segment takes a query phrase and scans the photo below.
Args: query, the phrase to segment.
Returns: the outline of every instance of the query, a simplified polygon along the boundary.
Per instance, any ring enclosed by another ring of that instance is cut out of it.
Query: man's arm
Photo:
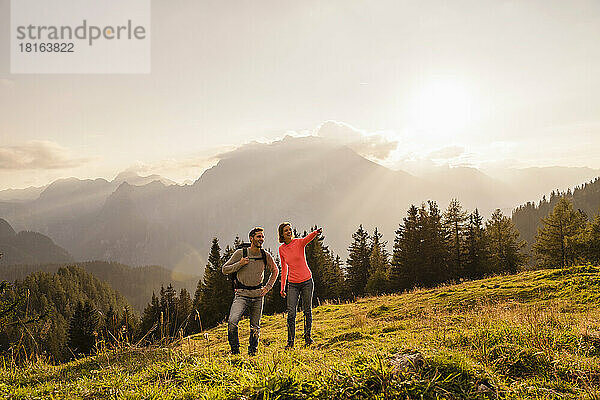
[[[222,266],[222,272],[227,275],[236,272],[242,268],[242,267],[248,263],[247,258],[245,258],[246,262],[243,264],[242,255],[242,250],[236,250],[232,255],[228,261]]]
[[[269,268],[271,273],[268,281],[261,291],[261,295],[264,295],[273,288],[275,282],[279,273],[278,269],[271,255],[268,252],[266,253],[267,257],[267,265]]]

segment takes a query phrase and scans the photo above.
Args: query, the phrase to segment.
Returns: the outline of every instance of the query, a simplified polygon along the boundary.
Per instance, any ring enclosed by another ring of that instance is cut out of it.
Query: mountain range
[[[58,180],[46,186],[36,199],[0,202],[0,215],[17,228],[38,231],[51,237],[78,260],[100,260],[115,261],[130,265],[161,265],[177,271],[198,274],[202,273],[211,239],[218,236],[223,247],[232,242],[236,235],[247,240],[247,232],[254,226],[265,226],[267,239],[265,246],[276,252],[277,244],[276,229],[280,222],[289,221],[301,231],[316,225],[323,226],[327,244],[344,258],[352,233],[362,224],[371,231],[376,225],[388,241],[393,241],[394,233],[410,205],[433,199],[444,209],[452,198],[458,198],[468,211],[477,207],[485,217],[498,207],[509,215],[513,208],[528,200],[536,200],[553,189],[565,189],[599,176],[600,171],[587,168],[532,168],[502,171],[494,176],[470,167],[440,168],[420,176],[391,170],[361,156],[349,148],[312,135],[312,137],[289,137],[269,144],[251,143],[223,155],[215,166],[207,170],[191,185],[175,185],[159,176],[141,177],[131,173],[119,175],[114,181],[68,179]]]

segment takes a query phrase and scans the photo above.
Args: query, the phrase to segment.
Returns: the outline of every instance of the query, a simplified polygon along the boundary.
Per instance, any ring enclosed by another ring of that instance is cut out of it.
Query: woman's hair
[[[285,243],[285,241],[283,235],[283,231],[286,226],[290,226],[291,228],[291,224],[288,222],[284,222],[280,224],[278,229],[279,237],[279,243]],[[292,239],[293,237],[293,231],[292,233]]]

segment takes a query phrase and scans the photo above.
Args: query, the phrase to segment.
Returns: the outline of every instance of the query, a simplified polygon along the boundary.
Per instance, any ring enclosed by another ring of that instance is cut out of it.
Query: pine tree
[[[0,281],[0,327],[3,327],[16,324],[19,320],[20,315],[19,315],[26,304],[26,296],[13,289],[11,284],[6,281]]]
[[[468,216],[467,212],[463,210],[460,202],[456,199],[452,199],[448,207],[443,216],[443,222],[447,237],[448,259],[449,277],[454,278],[464,277],[466,275],[464,254],[465,252],[465,233]]]
[[[476,208],[469,216],[469,219],[465,236],[465,275],[467,278],[474,279],[483,277],[488,272],[487,246],[484,234],[483,219]]]
[[[576,261],[582,263],[590,263],[596,265],[600,265],[600,215],[597,215],[591,223],[586,224],[586,227],[579,233],[573,236],[567,237],[567,248],[572,248],[574,252]]]
[[[520,267],[526,263],[527,257],[521,252],[526,245],[526,241],[520,239],[520,235],[516,228],[510,219],[502,214],[501,209],[496,209],[492,215],[490,220],[486,221],[485,236],[489,256],[490,272],[497,273],[505,272],[516,273]]]
[[[348,250],[349,252],[347,272],[347,277],[348,287],[354,296],[361,296],[365,294],[365,287],[369,276],[370,264],[370,254],[368,242],[369,238],[368,232],[360,225],[357,231],[352,235],[353,241]]]
[[[542,219],[544,226],[538,229],[533,249],[542,267],[564,267],[568,265],[572,265],[577,255],[567,241],[567,237],[577,235],[585,229],[586,217],[582,213],[574,210],[571,202],[562,196],[552,211],[547,217]]]
[[[185,288],[181,288],[179,296],[177,306],[177,313],[176,330],[177,334],[180,330],[184,333],[182,334],[187,334],[191,333],[191,325],[190,323],[193,319],[193,306],[191,298],[189,292]]]
[[[407,216],[403,220],[403,224],[401,224],[396,232],[394,243],[390,276],[390,280],[393,291],[399,291],[414,287],[417,283],[418,276],[417,272],[420,267],[421,261],[420,253],[421,239],[421,228],[419,225],[419,211],[415,205],[411,205],[407,212]]]
[[[203,329],[206,329],[215,326],[226,318],[233,298],[233,294],[229,280],[222,272],[222,266],[225,261],[221,256],[221,250],[217,238],[213,238],[202,284],[199,285],[194,301],[194,309],[198,311]]]
[[[73,315],[70,321],[69,328],[69,340],[68,344],[70,349],[76,354],[91,354],[96,342],[97,331],[99,323],[99,318],[97,310],[87,300],[84,304],[82,301],[78,302]]]
[[[163,313],[163,331],[165,336],[174,337],[176,332],[176,323],[178,318],[177,311],[177,295],[175,289],[170,283],[165,290],[161,286],[161,309]]]
[[[345,276],[343,263],[340,256],[334,254],[332,250],[329,255],[333,261],[333,281],[337,282],[335,286],[337,290],[332,293],[332,299],[336,298],[338,299],[345,299],[349,297],[349,291],[346,283],[344,277]]]
[[[389,255],[385,248],[387,243],[382,240],[383,235],[378,231],[377,226],[371,238],[369,262],[370,266],[369,277],[365,289],[367,293],[375,295],[384,293],[389,290],[389,271],[390,267],[389,262]]]
[[[203,278],[198,281],[196,288],[193,301],[193,307],[192,314],[193,312],[193,317],[190,329],[192,333],[197,333],[203,330],[204,328],[201,321],[199,312],[202,293],[204,285]],[[206,274],[206,268],[205,271]]]
[[[119,317],[111,305],[108,310],[104,316],[104,326],[103,330],[104,332],[103,336],[106,343],[111,344],[117,342]]]
[[[143,337],[148,333],[147,339],[151,341],[156,340],[160,338],[160,327],[158,327],[160,320],[161,309],[160,302],[158,298],[153,291],[151,301],[145,308],[143,314],[141,322],[141,330],[140,335]]]
[[[334,264],[335,257],[324,244],[324,237],[321,233],[311,241],[306,247],[305,251],[307,263],[312,272],[315,288],[313,298],[315,305],[319,300],[335,298],[340,296],[343,285],[343,276],[339,267]],[[317,230],[316,226],[312,229]]]
[[[419,225],[422,229],[420,250],[421,258],[421,267],[418,273],[419,278],[417,284],[429,287],[446,281],[453,277],[448,268],[448,253],[446,232],[442,224],[442,216],[436,202],[428,200],[426,209],[424,203],[419,210]]]

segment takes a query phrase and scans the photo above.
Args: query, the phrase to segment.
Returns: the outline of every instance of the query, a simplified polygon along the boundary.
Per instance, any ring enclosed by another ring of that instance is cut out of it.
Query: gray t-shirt
[[[272,271],[277,271],[277,268],[272,257],[266,250],[267,266],[264,265],[261,252],[255,253],[248,247],[248,253],[249,263],[242,267],[240,261],[243,255],[243,250],[239,249],[234,252],[229,260],[223,266],[221,271],[225,274],[230,274],[237,271],[237,278],[242,285],[251,286],[255,286],[259,285],[263,282],[265,266]],[[261,288],[252,290],[246,289],[236,289],[236,293],[249,297],[260,297]],[[266,286],[271,289],[277,277],[278,273],[272,273]]]

